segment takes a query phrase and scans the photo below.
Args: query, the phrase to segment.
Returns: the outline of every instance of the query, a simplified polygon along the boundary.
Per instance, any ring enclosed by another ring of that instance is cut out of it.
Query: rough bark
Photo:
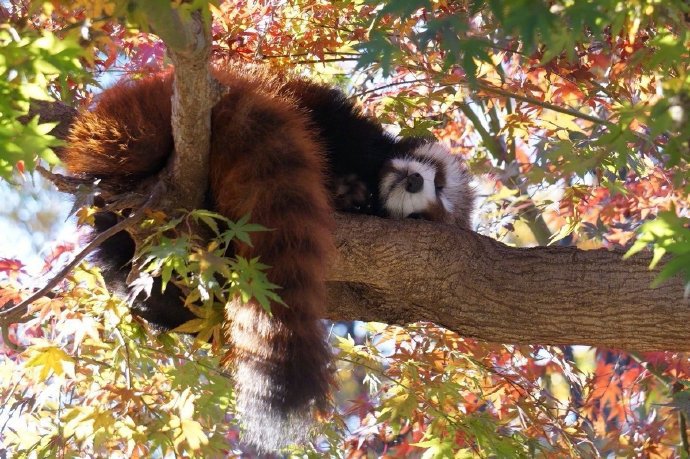
[[[44,123],[51,122],[58,122],[57,126],[50,133],[60,139],[65,139],[69,131],[72,120],[77,113],[76,109],[68,105],[58,101],[48,101],[32,99],[28,116],[20,118],[21,123],[26,123],[38,114],[40,122]]]
[[[143,9],[151,8],[147,15],[152,22],[151,27],[166,42],[168,54],[176,68],[172,104],[172,124],[176,152],[168,169],[169,199],[175,206],[191,208],[199,206],[203,203],[209,175],[209,158],[211,111],[220,94],[219,86],[213,80],[208,69],[211,42],[210,19],[197,10],[188,17],[183,17],[179,10],[174,8],[164,8],[162,12],[153,2]]]
[[[347,215],[338,217],[337,238],[340,256],[335,262],[330,278],[331,297],[329,318],[337,320],[360,320],[404,324],[420,321],[432,321],[464,336],[502,343],[557,344],[581,344],[637,350],[690,350],[690,304],[684,297],[684,285],[678,277],[654,289],[649,286],[657,273],[648,270],[651,255],[643,254],[624,261],[620,251],[590,250],[556,247],[514,248],[475,233],[423,221],[395,221]]]
[[[330,274],[331,297],[328,318],[336,320],[359,320],[403,324],[421,321],[433,321],[465,336],[506,343],[557,344],[581,344],[638,350],[690,350],[690,306],[684,296],[684,285],[680,279],[674,279],[653,290],[650,285],[656,273],[648,270],[650,254],[641,254],[623,262],[622,252],[590,251],[558,247],[512,248],[483,236],[443,225],[420,221],[397,221],[351,215],[339,215],[336,235],[339,251]],[[43,106],[42,119],[60,120]],[[66,110],[63,120],[68,123],[72,112]]]

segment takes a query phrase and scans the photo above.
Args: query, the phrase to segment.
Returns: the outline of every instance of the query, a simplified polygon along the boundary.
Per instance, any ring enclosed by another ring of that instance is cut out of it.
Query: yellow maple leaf
[[[202,445],[206,445],[208,442],[208,437],[206,436],[200,423],[193,420],[182,420],[180,427],[182,434],[182,436],[192,450],[198,450]]]
[[[95,220],[94,220],[96,212],[97,212],[96,208],[92,207],[81,207],[75,214],[77,217],[77,222],[78,226],[85,225],[83,224],[93,225]]]
[[[47,347],[31,348],[30,351],[33,355],[26,363],[26,367],[35,367],[40,370],[39,376],[41,380],[45,380],[52,374],[57,376],[61,376],[66,373],[72,375],[74,374],[74,370],[75,360],[68,354],[58,347],[52,346],[45,346]]]

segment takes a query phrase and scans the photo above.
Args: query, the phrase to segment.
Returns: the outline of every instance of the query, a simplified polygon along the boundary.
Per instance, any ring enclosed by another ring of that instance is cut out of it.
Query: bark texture
[[[73,119],[77,113],[76,109],[68,105],[58,101],[48,101],[32,99],[28,116],[20,118],[21,123],[25,123],[31,120],[34,116],[38,116],[41,123],[54,122],[59,123],[51,132],[56,138],[63,139],[67,136],[71,124]]]
[[[690,350],[690,303],[685,298],[682,279],[676,278],[656,288],[649,286],[657,273],[648,269],[651,255],[642,254],[625,261],[621,259],[623,252],[602,250],[584,251],[573,248],[551,247],[513,248],[475,233],[423,221],[395,221],[347,215],[338,217],[337,240],[340,255],[331,272],[329,318],[337,320],[360,320],[404,324],[420,321],[432,321],[464,336],[502,343],[557,344],[583,344],[643,351],[656,350]]]
[[[210,53],[211,35],[210,17],[204,17],[200,11],[194,11],[188,17],[175,8],[165,8],[163,15],[157,5],[152,2],[143,6],[151,23],[151,27],[166,43],[168,53],[175,67],[172,104],[172,120],[174,142],[176,152],[168,169],[168,178],[170,194],[169,201],[173,206],[191,208],[198,207],[203,203],[208,183],[211,111],[220,94],[219,86],[212,78],[208,69]]]
[[[170,170],[171,176],[170,183],[174,184],[175,194],[174,199],[178,206],[190,208],[201,206],[208,186],[209,168],[209,154],[211,130],[211,111],[220,94],[219,86],[213,82],[208,67],[210,51],[210,24],[205,24],[197,14],[184,25],[188,30],[187,35],[195,38],[186,48],[169,48],[168,52],[175,66],[175,78],[173,88],[172,111],[172,121],[174,141],[176,153],[173,157]]]

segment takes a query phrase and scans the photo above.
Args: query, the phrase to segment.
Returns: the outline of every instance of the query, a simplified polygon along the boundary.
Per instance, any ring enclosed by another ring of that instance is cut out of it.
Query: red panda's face
[[[379,190],[383,207],[389,216],[400,219],[405,218],[415,218],[452,223],[456,221],[458,210],[466,208],[460,200],[471,198],[465,194],[469,177],[458,158],[452,155],[438,143],[429,143],[418,147],[406,155],[388,160],[382,171]]]

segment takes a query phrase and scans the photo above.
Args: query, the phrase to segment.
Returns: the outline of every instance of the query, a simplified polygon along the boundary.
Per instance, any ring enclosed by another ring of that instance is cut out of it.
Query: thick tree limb
[[[170,198],[179,207],[195,208],[203,203],[207,187],[209,174],[209,155],[211,128],[211,111],[220,94],[219,85],[214,82],[208,68],[211,40],[210,19],[204,20],[200,12],[196,10],[188,19],[178,21],[183,30],[182,36],[186,37],[185,41],[176,45],[172,40],[181,33],[177,30],[169,30],[161,36],[168,46],[168,53],[175,66],[175,75],[172,105],[172,121],[174,141],[176,153],[173,157],[169,172],[170,189],[174,194]]]
[[[404,324],[420,321],[432,321],[464,336],[502,343],[557,344],[581,344],[638,350],[690,350],[690,303],[684,297],[684,285],[678,277],[654,289],[649,286],[657,273],[648,270],[650,254],[642,255],[623,261],[621,252],[554,247],[512,248],[484,236],[438,224],[420,221],[394,221],[354,216],[338,216],[337,240],[340,255],[330,275],[331,301],[328,317],[337,320],[360,320]]]

